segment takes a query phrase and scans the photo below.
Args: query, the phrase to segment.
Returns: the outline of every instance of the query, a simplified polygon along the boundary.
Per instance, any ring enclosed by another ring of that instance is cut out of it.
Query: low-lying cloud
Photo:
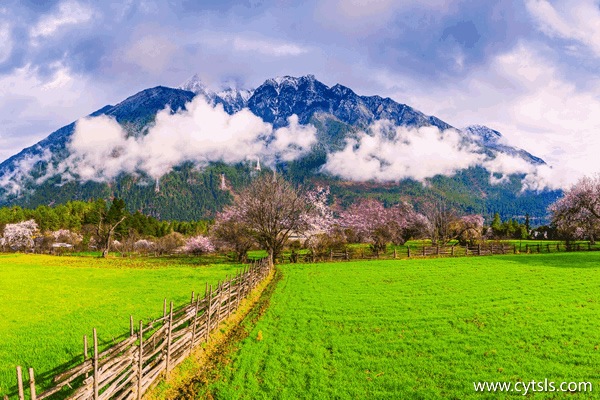
[[[357,181],[398,181],[408,178],[423,182],[437,175],[453,176],[457,172],[470,167],[481,166],[490,172],[490,183],[497,184],[507,181],[509,174],[525,174],[523,181],[523,190],[541,190],[545,188],[553,188],[551,176],[553,171],[546,165],[534,165],[520,157],[498,152],[492,156],[485,153],[476,138],[454,129],[442,130],[432,126],[417,128],[395,127],[388,121],[377,121],[365,132],[359,132],[357,137],[347,139],[345,147],[340,151],[330,153],[321,171],[346,179]]]
[[[122,173],[136,174],[142,172],[157,180],[182,162],[188,161],[204,165],[213,162],[235,163],[258,158],[265,164],[273,164],[277,161],[291,161],[305,154],[316,141],[316,129],[311,125],[300,125],[296,116],[289,117],[289,126],[276,129],[246,109],[229,116],[220,105],[214,106],[198,95],[182,110],[174,113],[169,109],[161,110],[146,135],[139,136],[131,135],[113,118],[106,116],[91,117],[79,120],[68,146],[71,155],[58,167],[67,179],[91,180],[100,182],[110,180]]]

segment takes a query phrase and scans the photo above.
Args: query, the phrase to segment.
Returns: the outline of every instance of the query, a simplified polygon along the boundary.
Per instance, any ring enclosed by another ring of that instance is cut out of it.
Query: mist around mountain
[[[213,92],[195,76],[177,88],[157,87],[142,91],[113,106],[109,105],[52,133],[48,137],[0,164],[0,204],[32,207],[93,198],[123,197],[130,208],[164,219],[192,219],[209,218],[231,201],[230,190],[244,186],[258,173],[275,170],[296,183],[308,185],[329,184],[336,199],[343,206],[362,196],[375,196],[390,205],[402,198],[418,205],[430,199],[442,200],[465,212],[488,215],[499,212],[503,218],[523,218],[526,213],[543,223],[547,206],[561,194],[549,185],[546,176],[549,168],[542,159],[509,144],[499,132],[477,124],[460,130],[443,121],[388,98],[358,95],[350,89],[339,84],[329,87],[310,75],[297,78],[287,76],[268,80],[254,90],[231,88]]]

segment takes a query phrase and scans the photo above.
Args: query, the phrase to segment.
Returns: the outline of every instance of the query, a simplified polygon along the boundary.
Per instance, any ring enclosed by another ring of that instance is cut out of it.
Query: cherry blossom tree
[[[460,245],[466,245],[468,244],[473,245],[482,239],[483,235],[484,218],[480,215],[467,215],[459,218],[455,221],[452,228],[453,234],[459,241]]]
[[[223,213],[238,224],[237,228],[244,232],[262,248],[266,250],[274,262],[278,257],[291,234],[301,234],[310,228],[306,215],[313,207],[301,193],[279,175],[264,174],[255,179],[252,183],[239,194],[234,196],[234,204],[225,208]]]
[[[552,223],[563,236],[567,239],[581,239],[588,238],[593,244],[600,233],[600,174],[597,174],[592,177],[585,177],[581,179],[573,186],[565,192],[563,197],[559,199],[549,207]]]
[[[197,255],[213,252],[215,251],[215,247],[209,238],[202,235],[198,235],[187,239],[185,245],[183,246],[183,250],[185,253]]]
[[[32,249],[34,246],[34,239],[39,233],[38,225],[33,219],[13,224],[6,224],[3,231],[3,235],[0,241],[0,245],[4,248],[9,248],[12,250],[23,250]]]
[[[247,224],[238,220],[233,208],[229,207],[222,212],[218,213],[215,219],[215,223],[211,228],[210,232],[214,242],[217,247],[223,250],[229,250],[235,253],[237,261],[242,262],[247,262],[247,253],[256,243],[252,234],[252,231]]]
[[[382,203],[374,199],[364,199],[352,204],[347,210],[341,213],[339,222],[341,227],[346,229],[350,229],[358,241],[370,243],[375,252],[385,251],[387,244],[391,242],[395,244],[402,244],[411,237],[417,235],[424,228],[426,221],[424,217],[413,210],[409,204],[403,202],[395,205],[389,208],[385,208]]]

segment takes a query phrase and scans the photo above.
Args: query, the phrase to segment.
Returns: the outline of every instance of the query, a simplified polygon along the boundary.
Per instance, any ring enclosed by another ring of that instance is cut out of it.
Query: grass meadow
[[[83,345],[83,335],[87,334],[91,344],[92,329],[97,328],[101,348],[110,345],[114,337],[129,333],[129,316],[133,315],[136,325],[140,319],[147,320],[162,316],[163,301],[164,297],[178,306],[190,300],[192,290],[203,294],[206,281],[213,284],[227,275],[235,273],[241,266],[231,264],[199,265],[196,258],[123,258],[101,259],[89,257],[65,257],[12,254],[0,256],[0,397],[16,388],[15,366],[32,367],[36,370],[36,380],[40,389],[46,387],[54,368],[64,369],[65,364],[75,360],[82,361]]]
[[[600,254],[592,252],[532,255],[347,262],[312,264],[290,264],[280,266],[283,277],[272,295],[269,308],[219,372],[220,378],[208,388],[216,399],[348,399],[523,398],[522,393],[476,393],[472,383],[479,381],[590,381],[594,386],[594,393],[535,393],[535,398],[595,398],[600,389]]]

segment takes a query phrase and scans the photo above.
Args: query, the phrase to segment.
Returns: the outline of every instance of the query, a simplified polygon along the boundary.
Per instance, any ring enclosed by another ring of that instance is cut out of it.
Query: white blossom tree
[[[8,224],[4,227],[2,239],[2,247],[17,251],[22,250],[32,249],[35,243],[34,240],[39,233],[39,229],[37,224],[33,219],[13,224]]]

